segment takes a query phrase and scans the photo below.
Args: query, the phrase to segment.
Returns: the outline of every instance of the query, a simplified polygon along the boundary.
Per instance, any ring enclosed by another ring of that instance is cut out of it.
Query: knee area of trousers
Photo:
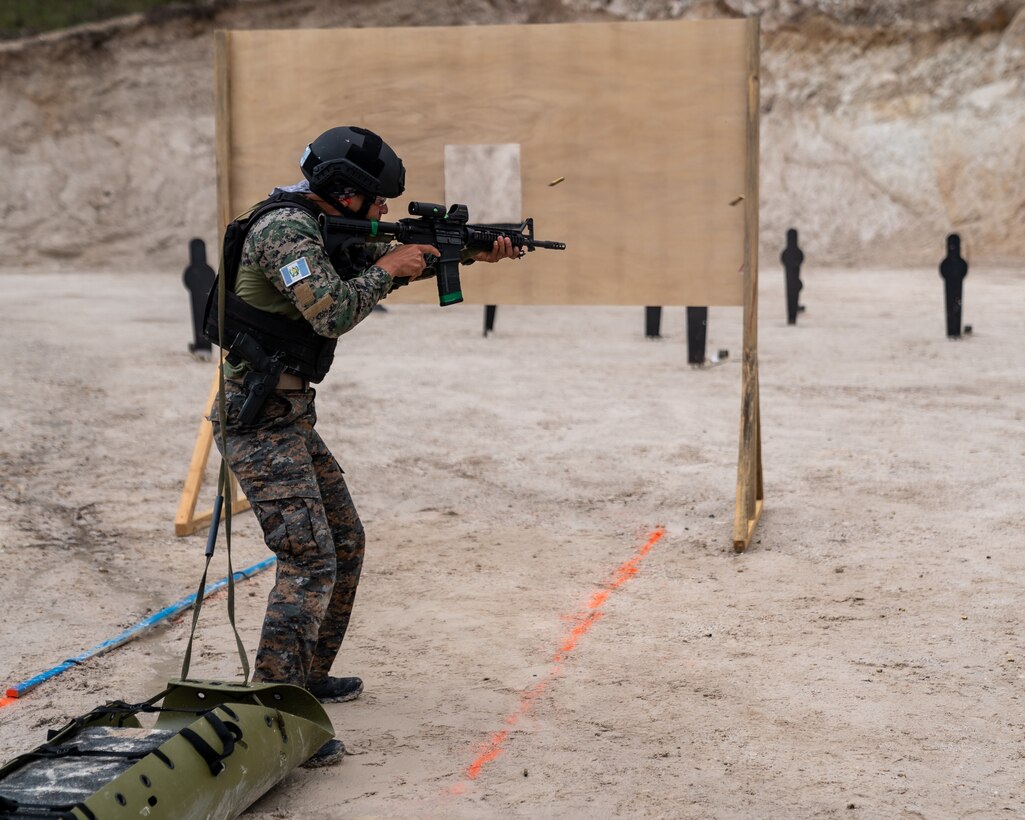
[[[252,506],[261,525],[267,545],[279,558],[279,572],[292,566],[300,573],[321,577],[333,573],[334,557],[333,541],[322,512],[318,508],[314,500],[302,496],[264,501],[253,501]]]
[[[350,524],[344,528],[336,528],[333,534],[336,550],[340,560],[361,559],[365,550],[366,540],[365,531],[361,522],[357,520],[355,523]]]

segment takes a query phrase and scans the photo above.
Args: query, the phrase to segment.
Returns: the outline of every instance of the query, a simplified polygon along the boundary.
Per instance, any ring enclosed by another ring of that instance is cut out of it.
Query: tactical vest
[[[232,342],[243,332],[255,340],[269,356],[281,353],[286,370],[315,383],[322,381],[332,364],[337,340],[319,335],[305,319],[291,319],[253,307],[236,295],[234,290],[246,237],[251,226],[269,211],[285,207],[299,208],[317,219],[321,212],[308,198],[300,194],[283,192],[271,196],[256,206],[246,215],[229,223],[225,231],[221,267],[218,276],[225,276],[225,317],[224,340],[227,351],[232,354]],[[216,278],[207,302],[203,332],[213,345],[219,345],[218,310],[219,283]],[[337,267],[338,261],[331,259],[332,263]]]

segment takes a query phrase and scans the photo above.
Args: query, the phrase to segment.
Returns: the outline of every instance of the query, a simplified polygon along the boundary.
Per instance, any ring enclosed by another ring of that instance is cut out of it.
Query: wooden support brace
[[[216,129],[215,140],[218,174],[218,218],[222,230],[231,219],[230,198],[230,181],[226,172],[230,150],[230,73],[228,69],[230,59],[229,46],[230,32],[218,31],[215,36],[215,85]],[[197,516],[195,511],[213,441],[212,426],[206,417],[212,406],[219,389],[219,371],[215,370],[213,379],[196,440],[192,457],[175,520],[175,533],[179,536],[186,536],[209,527],[212,517],[212,509]],[[233,475],[229,474],[229,496],[232,502],[232,513],[247,511],[250,506]]]
[[[186,536],[209,527],[213,513],[212,509],[197,516],[195,512],[213,442],[212,424],[206,417],[212,407],[218,392],[219,382],[219,373],[216,369],[194,446],[192,457],[179,503],[175,521],[175,535]],[[232,513],[238,513],[249,509],[250,505],[238,485],[233,475],[229,475],[229,495],[232,500]]]

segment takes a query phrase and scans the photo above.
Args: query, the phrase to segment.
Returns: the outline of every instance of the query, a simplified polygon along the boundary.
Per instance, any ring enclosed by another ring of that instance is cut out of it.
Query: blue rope
[[[18,698],[42,683],[89,659],[105,653],[122,645],[161,622],[168,619],[193,606],[196,601],[197,593],[192,594],[151,615],[118,635],[66,660],[50,669],[11,687],[6,690],[7,697]],[[233,573],[232,577],[237,583],[275,565],[276,557],[271,557]],[[206,586],[203,597],[205,599],[215,592],[227,586],[229,578],[225,577]]]

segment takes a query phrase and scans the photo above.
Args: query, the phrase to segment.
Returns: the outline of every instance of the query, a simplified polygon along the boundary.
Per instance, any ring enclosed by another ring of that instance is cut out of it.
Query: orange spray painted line
[[[501,748],[508,734],[508,730],[501,730],[494,735],[490,740],[485,751],[467,768],[467,777],[472,780],[476,778],[484,766],[498,757],[501,752]]]
[[[665,527],[659,527],[650,533],[647,540],[630,559],[619,566],[603,589],[596,590],[589,599],[585,609],[572,618],[574,625],[561,640],[559,647],[552,659],[553,666],[543,679],[523,693],[516,709],[505,718],[505,724],[511,728],[529,713],[534,703],[560,671],[560,665],[576,648],[580,640],[604,615],[601,608],[613,592],[621,587],[638,572],[641,561],[665,534]],[[468,781],[476,780],[484,768],[500,756],[510,732],[508,728],[494,733],[481,752],[467,768],[463,774]],[[466,792],[466,782],[454,785],[450,790],[451,795],[460,795]]]

